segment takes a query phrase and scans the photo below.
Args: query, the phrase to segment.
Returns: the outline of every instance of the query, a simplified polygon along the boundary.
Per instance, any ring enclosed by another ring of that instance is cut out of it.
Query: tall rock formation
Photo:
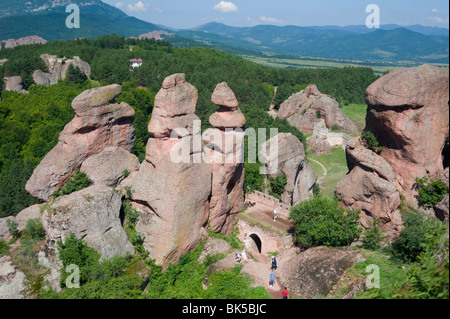
[[[311,199],[313,196],[313,187],[317,180],[317,176],[314,172],[313,168],[307,163],[306,156],[303,144],[296,137],[289,133],[280,133],[263,144],[259,152],[260,159],[265,160],[268,176],[273,177],[282,174],[286,175],[287,181],[284,192],[281,197],[283,203],[291,206],[296,205],[302,201]],[[278,146],[274,153],[271,153],[271,144],[276,145]]]
[[[126,103],[115,104],[113,99],[121,93],[121,85],[112,85],[84,91],[71,102],[76,114],[73,120],[67,124],[59,136],[58,143],[41,161],[26,184],[26,190],[35,197],[47,201],[54,191],[62,187],[71,173],[80,167],[87,158],[100,153],[109,146],[119,147],[129,151],[133,148],[135,137],[135,131],[133,126],[134,110]]]
[[[33,74],[33,78],[36,84],[46,86],[56,84],[58,83],[58,80],[66,78],[67,72],[69,65],[74,65],[72,66],[77,67],[89,78],[91,72],[91,68],[88,63],[75,56],[71,59],[59,58],[55,55],[43,54],[40,56],[48,68],[48,72],[44,72],[40,70],[36,70]]]
[[[204,132],[205,142],[208,142],[206,149],[211,160],[212,174],[212,186],[210,204],[210,215],[209,219],[211,229],[216,232],[221,232],[228,235],[232,232],[234,224],[233,223],[235,215],[242,211],[244,207],[244,159],[243,146],[245,134],[243,129],[246,122],[245,118],[238,106],[238,102],[235,95],[225,82],[217,85],[211,99],[213,103],[219,106],[219,110],[210,116],[209,122],[214,127]]]
[[[131,184],[133,206],[141,212],[136,228],[137,232],[143,234],[145,247],[149,252],[152,259],[164,266],[177,261],[181,255],[194,248],[206,233],[209,208],[209,198],[211,191],[211,166],[203,162],[195,163],[191,149],[191,142],[193,135],[201,133],[193,131],[193,120],[199,120],[195,113],[195,109],[198,97],[197,89],[185,81],[185,74],[175,74],[165,79],[161,89],[156,96],[154,109],[148,131],[155,137],[150,138],[147,145],[146,159],[141,165],[138,173],[134,175]],[[187,146],[187,156],[179,163],[177,150]]]
[[[365,227],[374,216],[381,218],[388,237],[392,239],[398,235],[401,225],[401,217],[398,210],[402,196],[407,207],[418,208],[415,178],[427,177],[434,180],[439,179],[448,180],[448,168],[444,169],[444,161],[443,150],[449,134],[449,72],[427,65],[414,68],[396,70],[384,76],[367,88],[366,99],[368,105],[366,130],[374,134],[383,150],[378,155],[367,149],[364,142],[357,138],[347,144],[347,160],[350,173],[336,185],[336,195],[346,207],[362,210],[362,223]],[[446,220],[445,211],[448,211],[448,201],[443,200],[436,213],[442,215],[441,219]]]
[[[374,133],[383,149],[381,156],[389,162],[395,173],[395,178],[399,188],[405,197],[406,205],[417,208],[415,185],[415,179],[426,176],[432,179],[440,179],[444,175],[443,158],[442,152],[445,145],[445,141],[449,136],[449,72],[429,65],[425,65],[415,68],[396,70],[384,76],[367,88],[366,99],[368,106],[366,122],[367,126],[365,130]]]
[[[286,101],[281,105],[277,116],[282,119],[287,119],[291,125],[295,127],[302,132],[314,132],[314,125],[324,118],[327,128],[331,128],[334,124],[338,126],[347,133],[353,134],[358,132],[358,128],[356,126],[341,110],[337,101],[326,95],[321,93],[315,85],[309,85],[304,91],[294,94]]]

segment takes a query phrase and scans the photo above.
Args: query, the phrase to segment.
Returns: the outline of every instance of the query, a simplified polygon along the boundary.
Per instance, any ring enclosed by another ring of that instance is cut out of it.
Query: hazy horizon
[[[449,2],[445,0],[414,0],[410,1],[402,0],[395,1],[383,0],[363,2],[359,0],[327,0],[313,1],[279,0],[274,4],[273,0],[260,0],[256,2],[249,0],[233,0],[229,1],[211,0],[102,0],[107,4],[117,7],[129,15],[155,24],[159,24],[176,29],[189,29],[212,22],[222,23],[230,26],[247,27],[258,25],[274,25],[283,26],[292,25],[305,27],[312,26],[351,26],[364,25],[367,17],[371,13],[366,13],[366,7],[373,3],[380,7],[381,25],[394,24],[405,26],[417,25],[449,29]]]

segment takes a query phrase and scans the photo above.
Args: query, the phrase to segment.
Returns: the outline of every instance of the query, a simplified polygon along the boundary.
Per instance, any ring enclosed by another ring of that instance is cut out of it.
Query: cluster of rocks
[[[13,48],[17,46],[23,45],[38,44],[43,44],[47,43],[47,41],[39,36],[33,35],[34,36],[21,37],[23,38],[16,39],[12,39],[4,40],[0,41],[0,49],[5,48]]]
[[[278,117],[282,119],[287,119],[291,125],[295,127],[302,132],[313,132],[315,124],[316,124],[322,119],[324,120],[328,128],[335,126],[350,134],[358,133],[358,129],[354,123],[348,118],[345,115],[339,107],[338,102],[327,95],[321,93],[315,85],[310,85],[304,90],[298,93],[292,95],[289,99],[282,103],[278,112]]]
[[[348,142],[351,138],[348,134],[344,133],[330,132],[326,125],[323,119],[314,125],[314,130],[313,135],[307,138],[307,145],[313,155],[320,156],[325,155],[331,153],[334,147],[341,147],[345,150]]]
[[[259,159],[265,163],[266,172],[268,177],[275,177],[282,174],[286,176],[287,182],[284,193],[281,196],[282,203],[290,206],[294,206],[303,201],[313,198],[313,188],[317,181],[317,176],[314,171],[312,166],[307,163],[305,150],[303,145],[298,138],[289,133],[280,133],[263,144],[259,152]]]
[[[368,107],[365,131],[372,132],[383,149],[379,155],[367,149],[363,140],[356,138],[348,143],[347,148],[348,175],[337,184],[335,194],[347,208],[362,209],[361,218],[364,226],[375,216],[383,221],[383,227],[391,239],[397,236],[401,227],[401,217],[399,211],[402,196],[405,206],[418,209],[416,178],[428,177],[433,180],[442,179],[448,185],[449,168],[443,166],[445,141],[449,136],[449,72],[429,65],[413,68],[396,70],[384,76],[367,88],[366,99]],[[435,209],[439,218],[448,221],[448,195]]]
[[[33,79],[35,84],[47,86],[57,84],[60,79],[65,79],[67,75],[67,71],[70,64],[78,68],[89,78],[91,71],[90,65],[76,56],[71,59],[63,58],[59,58],[55,55],[43,54],[40,56],[46,65],[49,72],[45,72],[41,70],[36,70],[33,74]],[[3,78],[4,84],[3,90],[8,91],[12,91],[20,93],[29,93],[23,87],[23,79],[19,76],[12,76]],[[5,59],[0,60],[0,66],[6,62],[7,62],[8,61]]]

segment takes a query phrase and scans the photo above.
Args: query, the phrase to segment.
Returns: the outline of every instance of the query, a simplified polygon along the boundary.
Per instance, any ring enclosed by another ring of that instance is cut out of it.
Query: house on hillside
[[[141,59],[130,59],[130,64],[133,69],[141,66],[143,62],[143,60]]]

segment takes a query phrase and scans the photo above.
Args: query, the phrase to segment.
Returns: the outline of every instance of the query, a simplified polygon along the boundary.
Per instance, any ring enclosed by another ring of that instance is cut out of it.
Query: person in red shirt
[[[289,294],[287,290],[287,287],[284,287],[286,288],[282,291],[283,299],[288,299]]]

